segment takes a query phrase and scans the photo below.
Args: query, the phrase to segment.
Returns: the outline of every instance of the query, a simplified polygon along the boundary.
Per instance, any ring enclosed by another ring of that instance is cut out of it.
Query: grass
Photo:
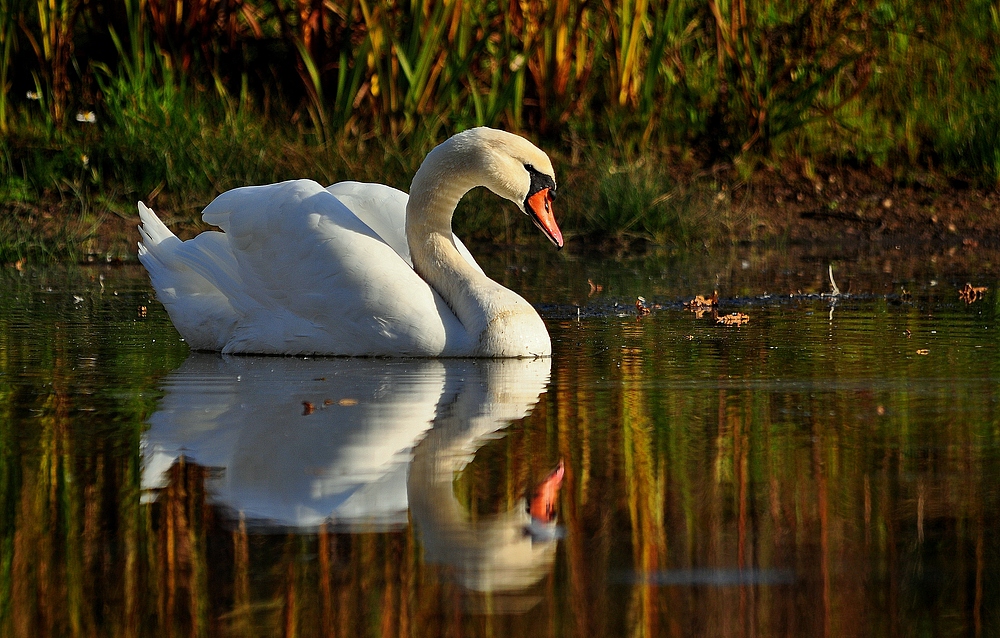
[[[890,167],[894,178],[905,181],[926,170],[989,188],[1000,181],[1000,15],[987,0],[962,0],[943,7],[910,1],[890,4],[863,0],[825,2],[718,0],[639,1],[597,4],[568,0],[523,4],[353,1],[337,4],[260,1],[233,4],[185,3],[166,13],[158,2],[114,0],[102,4],[0,0],[0,201],[8,211],[44,207],[75,220],[130,216],[134,200],[143,199],[181,220],[192,220],[210,197],[233,186],[304,176],[330,182],[346,178],[379,181],[405,188],[421,156],[450,134],[473,125],[490,125],[520,132],[539,142],[579,187],[577,199],[561,201],[571,233],[678,243],[712,234],[706,226],[721,164],[738,184],[754,180],[757,167],[784,163]],[[7,242],[0,259],[38,251],[28,239]],[[678,203],[696,194],[698,213],[680,214]],[[498,229],[490,218],[469,221],[473,232]],[[693,189],[678,177],[711,174]]]

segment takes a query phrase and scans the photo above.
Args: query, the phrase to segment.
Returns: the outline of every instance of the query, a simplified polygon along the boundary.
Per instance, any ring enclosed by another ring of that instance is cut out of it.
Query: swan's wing
[[[269,185],[240,188],[222,194],[205,209],[202,218],[224,230],[236,261],[245,297],[233,302],[244,316],[225,352],[367,354],[441,354],[469,338],[447,305],[378,234],[335,197],[310,179]]]
[[[347,181],[328,186],[326,190],[339,200],[357,217],[372,229],[383,241],[394,249],[408,264],[412,265],[405,233],[405,218],[408,195],[400,190],[381,184]]]
[[[401,256],[408,264],[412,265],[405,233],[406,206],[409,195],[399,190],[382,184],[347,181],[330,185],[325,189],[338,199]],[[482,270],[465,245],[455,236],[455,243],[461,255],[481,273]]]

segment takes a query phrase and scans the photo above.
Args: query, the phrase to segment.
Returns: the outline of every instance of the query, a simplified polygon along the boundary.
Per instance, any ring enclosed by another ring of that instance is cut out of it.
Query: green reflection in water
[[[996,276],[985,300],[966,306],[956,298],[963,271],[926,263],[885,274],[886,257],[856,258],[852,292],[872,295],[838,300],[807,298],[760,300],[763,293],[826,292],[823,263],[745,254],[717,269],[711,260],[672,258],[630,265],[550,261],[545,275],[534,260],[517,256],[492,269],[547,307],[555,346],[551,382],[531,414],[482,447],[456,478],[454,493],[474,520],[518,506],[524,494],[562,458],[567,472],[558,510],[566,533],[547,576],[518,596],[469,592],[440,564],[424,564],[420,538],[410,527],[382,533],[254,533],[233,512],[212,504],[204,486],[215,470],[184,462],[174,464],[154,504],[141,502],[139,441],[160,396],[159,383],[188,356],[138,269],[114,268],[2,273],[0,289],[0,635],[581,635],[991,635],[1000,630],[998,580],[998,357]],[[725,327],[681,309],[679,301],[720,285],[731,306],[752,316],[744,327]],[[629,306],[638,293],[666,307],[638,320]],[[575,321],[576,304],[601,311]],[[893,296],[903,286],[913,293],[912,301]],[[603,286],[592,298],[587,279]]]

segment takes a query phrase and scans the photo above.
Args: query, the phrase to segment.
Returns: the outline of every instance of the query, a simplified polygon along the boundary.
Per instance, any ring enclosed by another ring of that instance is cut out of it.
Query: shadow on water
[[[998,329],[1000,255],[959,245],[923,254],[888,246],[833,254],[822,247],[655,254],[612,261],[528,251],[487,257],[485,270],[541,306],[554,342],[552,360],[505,362],[250,358],[190,354],[151,295],[142,271],[131,267],[70,268],[0,273],[0,635],[420,636],[829,635],[995,634],[1000,628],[1000,552],[993,541],[1000,527],[1000,335]],[[719,290],[719,313],[744,312],[750,322],[730,326],[684,308],[684,301]],[[957,293],[967,281],[988,290],[968,301]],[[829,299],[831,262],[842,297]],[[652,311],[639,317],[634,303],[641,294]],[[557,513],[555,519],[533,521],[528,511]]]

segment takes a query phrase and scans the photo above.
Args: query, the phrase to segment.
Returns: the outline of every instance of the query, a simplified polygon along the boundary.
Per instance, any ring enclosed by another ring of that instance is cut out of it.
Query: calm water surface
[[[539,305],[554,340],[554,356],[538,361],[415,361],[230,357],[188,353],[138,267],[104,265],[0,271],[0,635],[331,636],[820,636],[996,635],[1000,630],[1000,340],[997,287],[1000,255],[964,245],[927,252],[892,245],[866,251],[800,250],[699,253],[600,260],[542,251],[486,257],[486,270]],[[682,302],[715,289],[721,296],[720,314],[743,312],[750,322],[732,327],[685,309]],[[558,514],[550,524],[528,516],[541,484]],[[967,281],[990,289],[970,304],[957,292]],[[559,492],[544,480],[562,462],[565,472]],[[828,297],[831,262],[842,296]],[[652,312],[638,317],[634,303],[641,294]]]

